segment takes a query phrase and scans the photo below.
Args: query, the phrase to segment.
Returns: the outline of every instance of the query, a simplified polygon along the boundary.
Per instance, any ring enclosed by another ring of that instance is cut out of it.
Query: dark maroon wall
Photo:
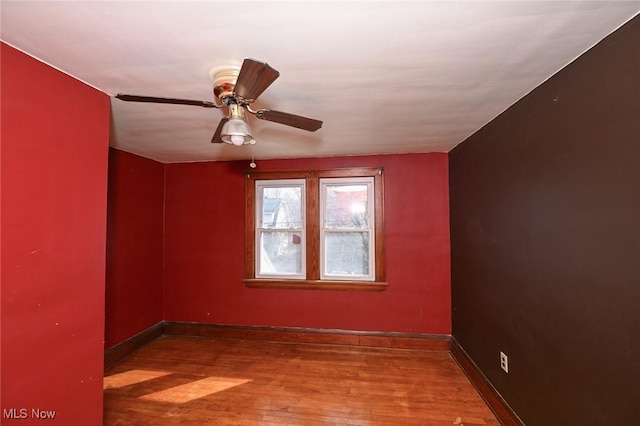
[[[106,292],[105,333],[105,350],[162,321],[163,240],[164,200],[164,164],[111,148],[109,155]]]
[[[2,43],[1,48],[1,121],[1,282],[1,389],[0,424],[98,425],[102,423],[102,401],[107,165],[109,134],[109,97],[102,93]],[[33,409],[55,411],[55,418],[45,420],[33,418]],[[10,419],[10,412],[16,417],[25,414],[26,419]]]
[[[248,162],[216,162],[166,165],[166,203],[164,319],[169,320],[248,325],[291,326],[336,329],[409,332],[450,334],[450,283],[448,207],[448,160],[446,154],[422,154],[384,156],[258,161],[258,170],[294,170],[314,168],[340,168],[356,166],[383,166],[385,171],[385,210],[388,290],[380,293],[298,290],[248,289],[243,284],[245,177],[243,171],[248,170]]]
[[[636,18],[543,84],[450,153],[453,336],[528,425],[612,425],[637,423],[637,404],[640,399],[640,225],[640,18]],[[507,375],[499,369],[499,353],[502,349],[509,357],[510,371]]]

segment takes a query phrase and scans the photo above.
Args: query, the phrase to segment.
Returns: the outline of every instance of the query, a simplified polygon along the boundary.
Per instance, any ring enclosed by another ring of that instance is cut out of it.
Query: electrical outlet
[[[507,374],[508,372],[508,358],[506,354],[504,352],[500,351],[500,366]]]
[[[507,373],[509,372],[508,363],[508,358],[506,354],[501,351],[500,352],[500,365],[503,370]]]

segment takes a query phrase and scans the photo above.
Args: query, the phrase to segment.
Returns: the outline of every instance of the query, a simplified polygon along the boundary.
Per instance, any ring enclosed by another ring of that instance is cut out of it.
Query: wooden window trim
[[[384,231],[384,183],[382,167],[360,167],[344,169],[280,171],[253,171],[247,172],[246,196],[245,265],[243,281],[248,288],[261,288],[331,290],[354,291],[382,291],[387,288]],[[319,249],[319,179],[333,177],[374,177],[375,229],[375,281],[338,281],[320,280]],[[255,278],[255,180],[294,179],[306,179],[306,239],[307,243],[306,270],[306,279],[269,279]]]

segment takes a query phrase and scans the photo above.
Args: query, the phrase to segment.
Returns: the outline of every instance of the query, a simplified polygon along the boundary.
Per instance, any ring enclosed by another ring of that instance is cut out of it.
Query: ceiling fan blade
[[[280,76],[279,72],[268,65],[268,64],[247,58],[244,60],[235,84],[234,93],[238,96],[247,99],[254,100]]]
[[[223,117],[218,125],[218,126],[212,138],[211,143],[221,143],[223,142],[221,138],[221,132],[224,125],[229,119],[228,117]]]
[[[255,112],[258,118],[286,125],[313,132],[321,128],[323,123],[322,121],[291,114],[268,109],[261,109]]]
[[[170,98],[158,97],[144,96],[121,94],[117,94],[115,97],[121,100],[126,101],[141,102],[154,103],[177,104],[186,105],[199,106],[207,108],[218,108],[215,103],[207,101]]]

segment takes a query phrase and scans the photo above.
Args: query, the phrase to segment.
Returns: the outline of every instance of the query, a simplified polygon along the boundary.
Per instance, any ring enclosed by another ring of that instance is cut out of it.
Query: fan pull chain
[[[251,149],[251,162],[249,166],[252,168],[256,168],[256,164],[254,160],[254,148],[252,144]]]

